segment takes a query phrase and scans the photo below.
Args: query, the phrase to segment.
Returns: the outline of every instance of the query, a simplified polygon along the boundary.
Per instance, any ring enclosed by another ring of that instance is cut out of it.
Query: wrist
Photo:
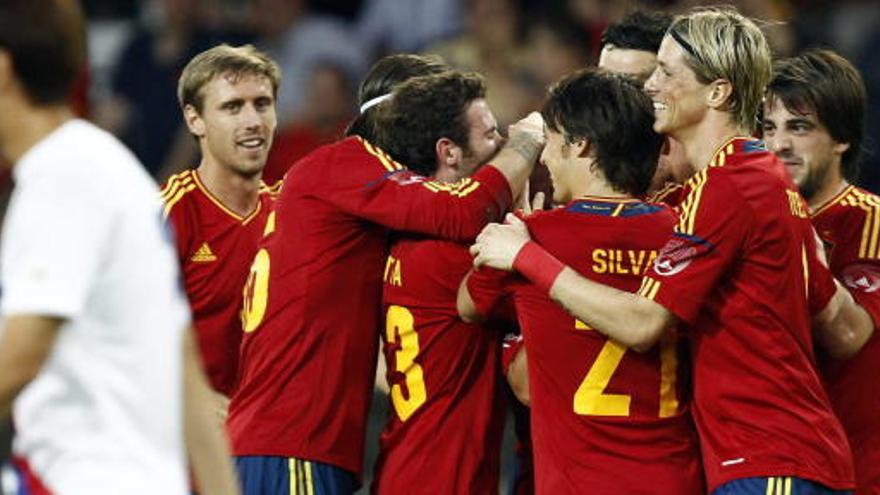
[[[549,295],[551,288],[562,271],[565,265],[533,241],[529,241],[520,249],[515,258],[513,264],[513,268],[521,274],[544,293]]]

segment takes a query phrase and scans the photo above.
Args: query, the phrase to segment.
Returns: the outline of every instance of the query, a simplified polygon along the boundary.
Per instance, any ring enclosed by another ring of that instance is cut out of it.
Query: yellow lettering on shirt
[[[654,260],[658,254],[653,250],[636,250],[606,249],[598,248],[593,250],[592,255],[593,264],[592,268],[595,274],[625,274],[641,275]]]
[[[395,286],[402,286],[401,265],[401,261],[393,256],[389,256],[386,261],[386,266],[384,272],[383,279],[385,283]]]
[[[807,208],[804,201],[801,196],[797,193],[791,190],[785,190],[788,198],[791,214],[797,218],[802,218],[804,219],[808,218]]]

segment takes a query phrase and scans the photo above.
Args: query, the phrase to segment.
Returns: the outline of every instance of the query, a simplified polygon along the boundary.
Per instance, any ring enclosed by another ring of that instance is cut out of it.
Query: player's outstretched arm
[[[492,165],[500,171],[507,181],[513,198],[520,198],[531,174],[533,167],[538,160],[544,147],[545,141],[543,129],[544,123],[540,113],[532,112],[527,116],[509,127],[507,141],[498,154],[492,161]]]
[[[39,315],[10,315],[3,324],[2,340],[0,340],[0,420],[8,417],[14,400],[21,390],[36,377],[52,350],[64,319]]]
[[[192,329],[188,328],[184,335],[184,358],[183,362],[184,396],[184,432],[188,456],[192,467],[197,485],[201,493],[227,495],[234,495],[239,493],[238,483],[233,468],[227,440],[225,436],[223,424],[219,422],[212,406],[216,400],[202,368]]]
[[[646,298],[591,281],[557,260],[537,244],[531,241],[525,223],[509,213],[504,224],[491,224],[484,229],[471,249],[475,266],[488,266],[503,270],[516,270],[574,316],[609,337],[637,351],[646,351],[661,337],[664,331],[675,323],[675,316],[662,306]]]
[[[843,359],[855,356],[870,338],[874,330],[874,323],[868,312],[854,300],[852,296],[840,283],[835,280],[836,288],[835,294],[823,310],[814,316],[814,324],[819,343],[829,355],[835,358]]]

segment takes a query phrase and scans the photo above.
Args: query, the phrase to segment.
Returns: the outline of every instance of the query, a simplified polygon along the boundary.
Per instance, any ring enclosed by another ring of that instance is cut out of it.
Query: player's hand
[[[530,193],[530,187],[529,182],[526,182],[523,192],[518,199],[516,203],[516,211],[526,216],[531,214],[535,211],[543,210],[545,195],[542,191],[537,192],[533,198],[529,199]]]
[[[505,224],[492,223],[486,226],[477,238],[475,244],[471,246],[470,252],[474,257],[474,267],[487,266],[498,269],[508,271],[512,270],[514,260],[521,249],[530,239],[526,224],[513,214],[508,213],[505,219]]]
[[[535,145],[540,149],[545,145],[544,122],[540,113],[536,112],[532,112],[508,128],[508,143],[522,141],[526,141]]]

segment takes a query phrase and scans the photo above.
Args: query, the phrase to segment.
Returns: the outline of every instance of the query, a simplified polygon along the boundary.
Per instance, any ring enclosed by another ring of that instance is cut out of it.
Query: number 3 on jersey
[[[405,307],[390,305],[386,315],[386,344],[398,343],[400,348],[395,352],[395,370],[405,376],[406,396],[400,383],[394,384],[391,388],[392,403],[397,414],[401,421],[405,421],[426,402],[426,389],[424,379],[423,369],[415,360],[420,350],[419,346],[418,335],[415,330],[413,314]]]
[[[270,258],[267,249],[260,249],[256,255],[251,267],[243,292],[243,305],[241,313],[242,327],[245,333],[249,333],[254,331],[262,321],[266,310],[268,295],[268,288],[270,265]]]

